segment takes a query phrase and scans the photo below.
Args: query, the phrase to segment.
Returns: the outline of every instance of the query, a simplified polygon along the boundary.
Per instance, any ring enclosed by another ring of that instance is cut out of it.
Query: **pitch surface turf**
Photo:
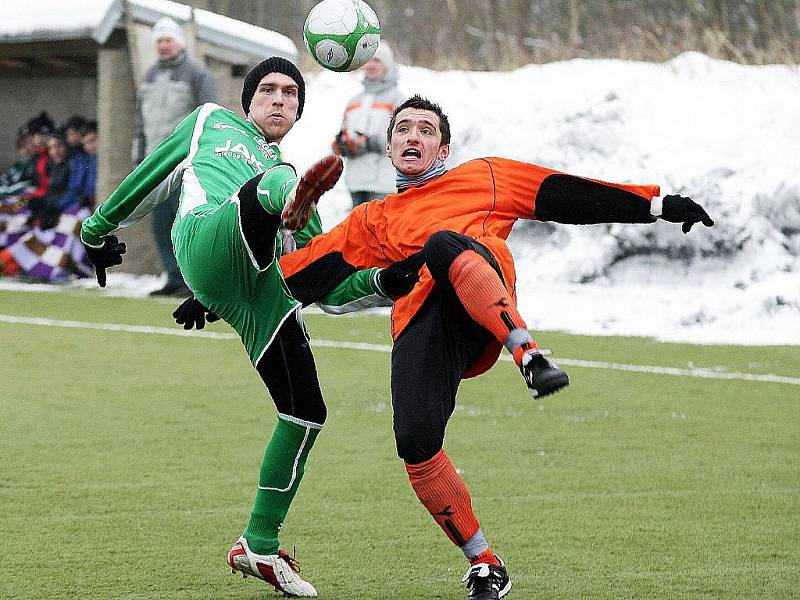
[[[800,580],[800,385],[724,380],[570,367],[572,386],[554,397],[532,402],[512,364],[502,361],[484,377],[463,383],[445,447],[467,482],[485,533],[509,566],[515,584],[510,599],[797,598]],[[274,409],[238,341],[0,322],[0,599],[250,599],[276,597],[262,582],[231,576],[224,565],[225,553],[246,524],[263,448],[274,424]],[[389,357],[385,352],[318,347],[315,352],[330,415],[308,464],[306,477],[281,535],[287,548],[296,545],[303,572],[326,599],[463,599],[460,579],[466,564],[415,499],[393,447],[388,389]],[[646,365],[716,367],[732,371],[800,377],[800,347],[734,347],[664,344],[641,338],[587,337],[545,332],[538,339],[559,357]],[[0,314],[172,328],[172,303],[65,291],[57,293],[0,292]],[[332,317],[307,315],[312,338],[388,344],[385,316]],[[231,332],[220,322],[206,331]]]

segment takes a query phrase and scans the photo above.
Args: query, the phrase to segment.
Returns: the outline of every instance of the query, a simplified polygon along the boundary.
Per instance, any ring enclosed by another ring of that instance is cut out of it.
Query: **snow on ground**
[[[765,344],[800,344],[800,110],[800,71],[796,65],[745,66],[688,53],[662,64],[609,60],[580,60],[529,66],[510,72],[435,72],[413,67],[400,67],[401,89],[409,94],[420,93],[438,101],[450,116],[453,138],[449,167],[479,156],[506,156],[608,181],[660,184],[663,192],[690,195],[704,206],[718,223],[712,230],[698,226],[686,237],[674,224],[574,226],[519,222],[509,241],[517,261],[519,304],[532,329],[558,329],[577,333],[639,335],[698,343]],[[360,90],[359,75],[324,72],[308,76],[307,103],[302,118],[283,144],[286,157],[302,170],[328,151],[347,100]],[[321,203],[320,211],[327,228],[346,216],[350,198],[341,182]],[[155,288],[157,279],[142,284],[120,275],[109,278],[112,294]]]

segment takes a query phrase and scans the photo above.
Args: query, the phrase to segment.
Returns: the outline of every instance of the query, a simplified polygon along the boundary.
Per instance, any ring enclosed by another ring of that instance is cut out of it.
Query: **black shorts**
[[[425,246],[426,262],[436,282],[436,286],[426,301],[394,344],[392,354],[391,390],[394,419],[393,424],[398,455],[408,464],[418,464],[430,459],[442,448],[446,425],[454,409],[457,390],[464,375],[494,339],[492,334],[472,319],[461,304],[447,277],[450,263],[464,250],[474,250],[488,261],[500,275],[500,270],[496,260],[486,248],[469,237],[457,233],[444,231],[433,235]]]

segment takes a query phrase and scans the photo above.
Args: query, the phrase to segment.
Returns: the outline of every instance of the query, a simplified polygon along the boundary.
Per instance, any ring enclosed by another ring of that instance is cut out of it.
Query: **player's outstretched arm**
[[[393,300],[410,293],[419,280],[419,272],[424,262],[421,251],[405,259],[391,264],[385,268],[372,268],[355,271],[340,271],[339,277],[332,277],[328,270],[328,277],[321,278],[313,275],[316,269],[312,269],[306,274],[287,278],[286,282],[292,294],[306,306],[316,304],[325,312],[331,314],[344,314],[376,306],[385,306],[385,299],[389,298]]]
[[[678,195],[667,195],[661,201],[661,211],[659,215],[657,205],[659,199],[654,199],[653,214],[664,220],[675,223],[682,223],[682,230],[684,234],[688,234],[692,227],[697,223],[702,223],[705,227],[710,227],[714,226],[714,222],[704,208],[690,198]]]
[[[108,235],[102,239],[102,245],[96,247],[83,243],[88,257],[94,266],[98,283],[102,287],[106,287],[106,269],[112,266],[120,265],[123,261],[122,256],[126,251],[126,246],[124,242],[120,242],[116,236],[112,235]]]
[[[195,124],[200,117],[206,118],[213,112],[211,104],[194,111],[179,124],[173,133],[160,143],[123,181],[105,201],[101,203],[89,217],[82,222],[80,237],[86,246],[96,248],[102,245],[104,238],[121,227],[128,227],[137,222],[156,205],[167,200],[181,182],[181,177],[170,177],[170,173],[177,175],[190,151],[190,146]]]
[[[542,221],[550,221],[568,224],[627,223],[653,223],[659,218],[670,222],[681,223],[684,233],[688,233],[694,224],[701,223],[709,228],[715,224],[703,207],[690,198],[678,195],[668,195],[661,199],[659,186],[612,183],[544,170],[544,176],[535,194],[535,218]]]
[[[375,278],[378,287],[377,291],[386,297],[394,299],[409,294],[419,280],[419,271],[425,262],[422,250],[404,259],[396,262],[378,271]]]
[[[549,221],[567,224],[634,223],[654,223],[656,218],[651,211],[651,200],[660,193],[657,185],[644,185],[617,184],[575,176],[563,173],[551,172],[544,177],[535,195],[535,219],[542,221]]]

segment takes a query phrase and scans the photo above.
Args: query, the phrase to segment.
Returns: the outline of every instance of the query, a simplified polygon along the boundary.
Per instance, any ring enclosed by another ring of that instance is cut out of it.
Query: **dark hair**
[[[32,135],[38,133],[49,135],[55,128],[54,122],[52,121],[47,112],[43,111],[38,115],[27,122],[25,126],[26,132]]]
[[[93,133],[97,134],[98,130],[98,125],[96,120],[90,120],[86,122],[85,130],[83,131],[83,135],[90,134],[88,133]]]
[[[73,129],[83,134],[88,122],[86,118],[80,115],[73,115],[64,123],[63,128],[64,130],[69,129]]]
[[[66,144],[66,137],[65,133],[63,129],[59,129],[51,132],[48,136],[48,142],[51,140],[57,140],[63,144]]]
[[[451,138],[449,122],[447,115],[443,111],[441,106],[417,94],[402,103],[394,110],[387,131],[387,140],[391,142],[392,131],[395,124],[397,115],[403,110],[407,108],[426,110],[434,113],[439,117],[441,137],[441,145],[449,144]]]

